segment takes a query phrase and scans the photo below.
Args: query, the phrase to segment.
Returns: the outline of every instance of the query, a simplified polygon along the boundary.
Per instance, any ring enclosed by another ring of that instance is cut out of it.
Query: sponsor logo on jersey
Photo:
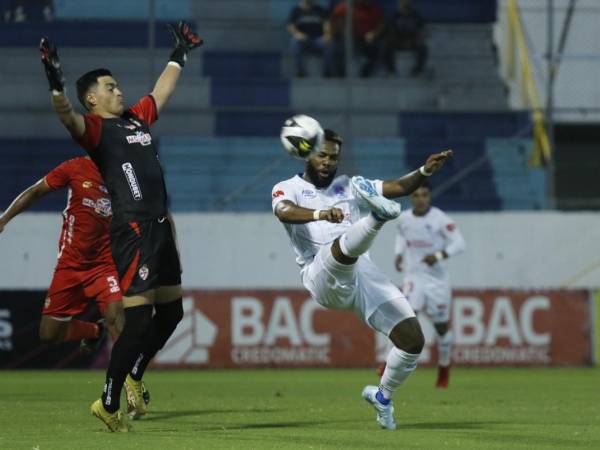
[[[333,187],[333,189],[334,193],[339,197],[344,198],[347,196],[345,188],[341,185],[337,185]]]
[[[129,185],[134,200],[139,201],[143,198],[141,190],[135,172],[131,163],[127,162],[127,163],[122,164],[122,170],[123,170]]]
[[[141,279],[145,281],[148,277],[149,273],[149,269],[148,269],[147,265],[144,264],[139,270],[138,273]]]
[[[82,201],[82,205],[92,208],[95,212],[103,217],[109,217],[112,215],[111,200],[107,198],[101,198],[96,201],[85,197]]]
[[[284,191],[280,190],[278,190],[272,194],[272,198],[274,199],[278,197],[283,196],[285,195]]]
[[[108,217],[112,215],[111,200],[107,198],[101,198],[97,200],[95,210],[97,213],[104,217]]]
[[[316,191],[306,189],[302,191],[302,196],[306,198],[316,198]]]
[[[150,134],[149,133],[145,133],[142,131],[137,131],[135,135],[130,135],[126,136],[126,141],[127,139],[128,144],[139,144],[143,146],[147,146],[151,144],[152,143],[152,139]]]
[[[82,185],[84,189],[88,189],[92,187],[92,185],[93,185],[91,181],[84,181],[82,184]]]

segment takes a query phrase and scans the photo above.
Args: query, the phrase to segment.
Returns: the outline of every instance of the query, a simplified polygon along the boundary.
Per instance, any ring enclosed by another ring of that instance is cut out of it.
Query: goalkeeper
[[[112,198],[113,217],[110,232],[112,254],[120,279],[125,318],[124,328],[113,348],[102,397],[92,404],[91,412],[106,424],[111,431],[128,431],[129,427],[120,411],[120,394],[124,384],[127,394],[128,414],[134,419],[146,414],[141,378],[151,359],[165,344],[183,317],[180,262],[173,227],[167,210],[164,178],[150,129],[173,92],[190,51],[203,42],[185,21],[176,26],[168,26],[174,40],[174,48],[170,59],[151,92],[128,109],[123,106],[123,95],[115,79],[108,69],[96,69],[81,76],[77,81],[77,98],[88,112],[84,115],[75,112],[65,92],[63,75],[56,48],[46,37],[42,39],[40,45],[41,57],[50,86],[53,107],[61,121],[75,140],[85,149],[100,171]]]

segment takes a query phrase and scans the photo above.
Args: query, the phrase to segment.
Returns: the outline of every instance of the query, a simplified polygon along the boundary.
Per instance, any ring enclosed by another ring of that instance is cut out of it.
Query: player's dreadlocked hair
[[[343,144],[343,140],[341,136],[339,135],[334,131],[330,129],[324,129],[324,135],[325,141],[328,141],[333,142],[339,145],[340,150]]]
[[[112,73],[107,69],[103,68],[99,68],[88,72],[83,75],[77,80],[76,84],[77,92],[77,96],[80,103],[84,106],[87,111],[89,108],[85,100],[86,96],[90,89],[96,86],[98,82],[98,78],[104,76],[112,76]]]

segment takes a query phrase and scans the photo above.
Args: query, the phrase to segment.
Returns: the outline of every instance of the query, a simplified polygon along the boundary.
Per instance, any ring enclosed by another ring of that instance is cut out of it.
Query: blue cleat
[[[356,197],[360,199],[370,208],[376,219],[383,221],[388,221],[396,218],[400,215],[401,209],[400,204],[392,200],[386,198],[378,193],[375,188],[373,182],[361,176],[354,176],[351,180],[351,187]]]

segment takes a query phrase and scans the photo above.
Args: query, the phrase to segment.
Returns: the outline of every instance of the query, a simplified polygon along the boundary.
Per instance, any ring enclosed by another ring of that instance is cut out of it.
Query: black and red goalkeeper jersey
[[[151,94],[141,98],[139,102],[124,112],[121,117],[106,119],[94,114],[85,114],[85,133],[77,140],[87,151],[100,170],[112,198],[113,226],[117,226],[130,221],[139,221],[167,215],[165,183],[157,152],[151,136],[149,126],[157,120],[157,110],[155,102]]]

